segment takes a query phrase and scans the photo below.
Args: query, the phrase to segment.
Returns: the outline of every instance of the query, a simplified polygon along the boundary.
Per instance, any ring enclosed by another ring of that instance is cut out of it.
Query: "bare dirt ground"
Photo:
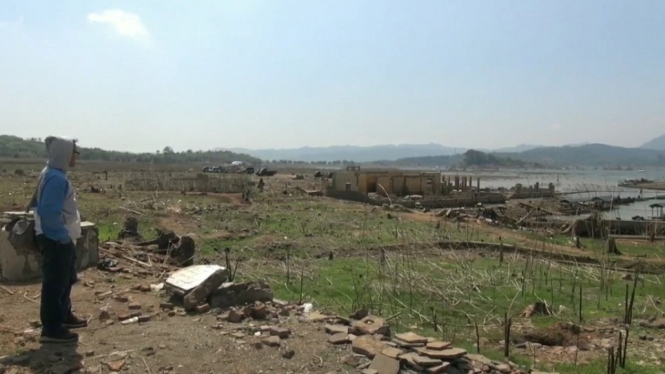
[[[159,310],[160,303],[166,299],[164,293],[146,293],[132,289],[137,285],[155,283],[158,279],[140,279],[130,280],[119,277],[116,283],[109,283],[110,278],[93,268],[80,274],[80,282],[73,289],[73,303],[77,313],[90,319],[89,327],[76,331],[81,335],[78,346],[64,346],[42,345],[38,344],[39,299],[40,285],[8,285],[6,291],[0,291],[0,302],[3,307],[0,316],[0,356],[9,355],[1,360],[5,373],[66,373],[73,372],[90,373],[110,373],[109,364],[123,363],[122,371],[128,373],[300,373],[356,372],[354,368],[341,362],[350,352],[343,348],[338,349],[328,344],[326,335],[319,324],[300,321],[299,316],[283,317],[279,320],[259,321],[237,324],[218,322],[214,314],[188,314],[169,316],[168,312]],[[142,312],[154,314],[149,322],[124,325],[113,317],[108,323],[99,319],[101,309],[105,308],[115,317],[119,314],[132,312],[127,307],[132,302],[140,303]],[[262,336],[254,335],[261,325],[288,327],[292,332],[291,338],[282,341],[281,347],[269,347],[261,344]],[[101,299],[99,295],[110,291],[128,296],[129,302],[117,301],[109,296]],[[290,350],[296,352],[292,358],[282,357]],[[94,288],[83,286],[94,281]]]
[[[0,292],[0,302],[3,306],[0,316],[0,372],[9,374],[36,373],[112,373],[112,368],[128,373],[358,373],[357,365],[364,360],[354,355],[346,345],[337,346],[329,344],[322,324],[308,321],[301,313],[266,321],[246,321],[242,323],[220,322],[214,313],[172,313],[160,309],[160,303],[170,301],[164,292],[141,292],[136,286],[160,282],[157,278],[130,277],[126,274],[114,277],[93,268],[80,274],[81,278],[73,290],[73,303],[78,314],[89,319],[89,327],[77,330],[81,338],[78,345],[42,345],[38,343],[39,298],[40,284],[8,285]],[[606,348],[613,344],[618,330],[616,321],[604,319],[585,326],[580,338],[560,326],[538,329],[528,326],[515,326],[515,353],[533,357],[533,365],[549,367],[558,362],[575,362],[581,365],[589,364],[602,355]],[[665,339],[654,334],[657,329],[631,340],[631,350],[651,357],[650,364],[659,362],[665,365]],[[267,335],[261,332],[262,326],[288,327],[292,333],[288,339],[282,339],[280,347],[268,347],[260,341]],[[142,314],[152,315],[149,322],[124,325],[116,316],[132,312],[128,306],[133,303],[140,304]],[[483,349],[500,349],[501,342],[484,339],[480,342]],[[112,317],[107,321],[100,320],[101,309],[108,311]],[[115,295],[127,296],[127,300],[116,300]],[[524,339],[522,331],[529,331]]]
[[[312,189],[320,183],[310,180],[295,180],[288,174],[267,180],[266,192],[247,202],[240,193],[165,193],[154,199],[156,208],[141,207],[140,203],[152,193],[79,193],[82,210],[114,236],[129,208],[140,212],[139,220],[151,223],[141,233],[150,238],[153,227],[164,227],[181,234],[192,234],[199,247],[197,260],[221,264],[223,257],[212,249],[229,247],[242,259],[240,270],[245,280],[278,274],[270,279],[272,288],[296,288],[298,282],[284,283],[287,263],[293,262],[293,273],[304,272],[307,302],[349,312],[363,302],[395,304],[402,316],[393,321],[396,328],[435,332],[431,314],[434,307],[464,329],[445,332],[473,353],[475,340],[472,320],[480,323],[480,348],[485,355],[502,351],[500,328],[504,310],[518,316],[523,304],[550,298],[558,313],[549,320],[516,318],[515,333],[537,332],[526,340],[513,342],[511,354],[524,365],[553,370],[561,362],[592,366],[605,359],[607,347],[615,346],[622,323],[617,318],[623,311],[624,274],[611,274],[616,293],[610,301],[595,308],[600,280],[606,278],[596,269],[570,268],[548,264],[529,267],[529,260],[516,256],[501,269],[492,254],[469,251],[443,251],[429,244],[454,230],[455,223],[442,221],[430,213],[389,213],[372,206],[326,198],[309,198],[294,188]],[[160,303],[168,300],[167,293],[135,290],[136,286],[162,283],[163,277],[133,273],[110,274],[91,268],[80,273],[80,281],[73,289],[73,302],[77,313],[90,318],[90,326],[79,331],[81,337],[79,345],[59,348],[39,345],[39,284],[0,283],[0,373],[110,373],[112,368],[127,373],[359,373],[360,359],[352,354],[349,345],[331,346],[321,324],[304,321],[297,313],[279,319],[231,323],[218,320],[215,313],[172,313],[160,310]],[[475,234],[468,240],[497,242],[501,239],[537,249],[586,256],[594,254],[555,242],[539,241],[519,231],[474,222],[461,225]],[[554,346],[539,345],[537,341],[560,335],[554,324],[576,320],[575,300],[552,293],[558,280],[558,290],[569,294],[579,282],[585,281],[585,306],[602,317],[586,319],[580,345],[571,334]],[[651,368],[665,365],[665,338],[658,327],[636,328],[631,332],[629,354]],[[662,317],[660,278],[656,275],[640,285],[636,310],[640,317]],[[265,334],[255,335],[264,324],[288,327],[293,333],[276,348],[260,343]],[[142,315],[151,315],[149,322],[124,325],[116,317],[130,312],[129,303],[140,303]],[[384,248],[394,271],[377,273],[384,268],[384,252]],[[99,319],[103,307],[111,313],[113,324]],[[412,308],[406,304],[411,291],[416,295]],[[112,295],[127,295],[128,301],[117,301]],[[358,281],[354,268],[364,269]],[[17,204],[4,204],[15,211]],[[494,295],[494,288],[507,290]],[[301,259],[292,254],[301,250]],[[473,289],[463,287],[473,282]],[[604,372],[603,368],[588,373]],[[414,373],[404,368],[401,373]]]

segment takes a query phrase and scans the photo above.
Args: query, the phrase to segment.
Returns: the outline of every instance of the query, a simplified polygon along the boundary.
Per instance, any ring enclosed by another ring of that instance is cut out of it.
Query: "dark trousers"
[[[76,256],[76,249],[74,243],[64,244],[50,239],[43,235],[37,236],[37,242],[42,252],[43,262],[42,269],[43,277],[41,299],[40,316],[44,331],[49,332],[55,332],[61,328],[64,320],[71,314],[71,301],[70,297],[72,285],[76,282],[77,276],[75,264]]]

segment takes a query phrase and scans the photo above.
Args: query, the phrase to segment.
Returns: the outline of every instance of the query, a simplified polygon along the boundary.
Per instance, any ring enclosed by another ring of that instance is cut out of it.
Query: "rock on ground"
[[[220,286],[228,277],[228,269],[219,269],[198,286],[190,292],[184,297],[184,306],[186,310],[195,310],[197,306],[206,303],[206,300],[210,294]]]

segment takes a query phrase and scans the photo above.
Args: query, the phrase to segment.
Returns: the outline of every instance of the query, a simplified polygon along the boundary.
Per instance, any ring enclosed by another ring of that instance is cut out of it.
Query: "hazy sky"
[[[278,1],[64,0],[0,0],[0,133],[36,138],[52,134],[78,137],[82,146],[149,152],[169,145],[178,150],[222,147],[275,148],[353,144],[439,143],[452,146],[492,148],[525,143],[551,145],[592,141],[635,147],[665,131],[665,1],[597,0],[507,1],[431,0],[414,1],[310,0]]]

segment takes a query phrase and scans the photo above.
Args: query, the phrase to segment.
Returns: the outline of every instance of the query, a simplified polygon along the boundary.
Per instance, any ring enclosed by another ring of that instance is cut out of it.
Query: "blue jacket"
[[[60,170],[53,168],[48,168],[45,172],[41,186],[41,193],[38,199],[36,212],[39,216],[39,231],[50,239],[63,243],[67,243],[71,240],[69,234],[62,216],[64,202],[69,188],[69,182],[66,175]]]
[[[35,207],[35,228],[37,235],[42,234],[52,240],[64,243],[76,242],[81,233],[80,222],[80,217],[77,206],[74,189],[67,178],[67,172],[71,158],[75,149],[74,141],[49,136],[46,141],[49,158],[47,165],[43,170],[40,176],[37,189],[31,206]]]

